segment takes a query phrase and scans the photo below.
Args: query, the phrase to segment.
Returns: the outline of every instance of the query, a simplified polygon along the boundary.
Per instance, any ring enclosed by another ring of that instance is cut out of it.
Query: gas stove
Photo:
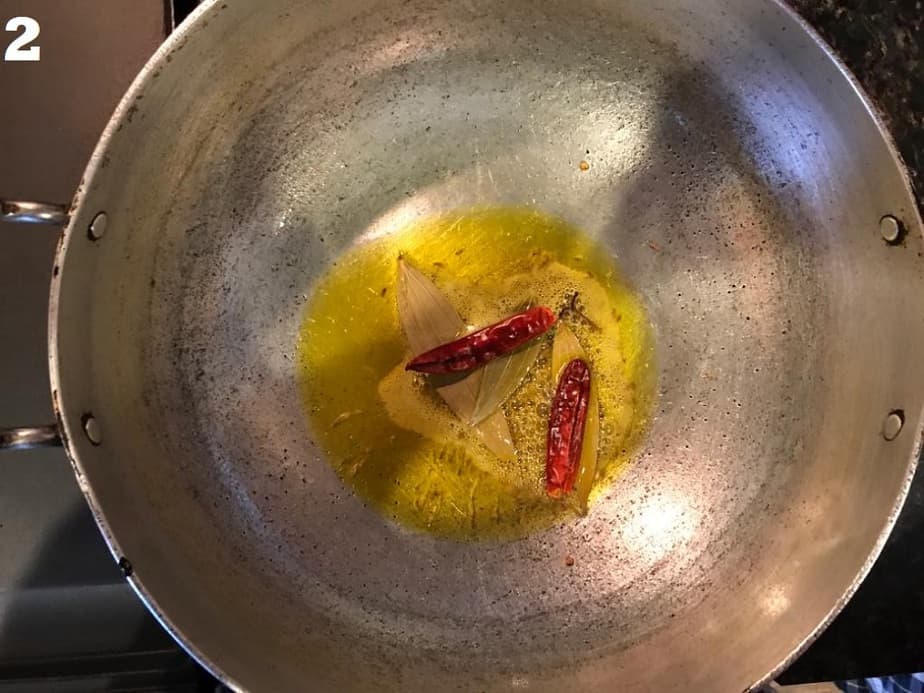
[[[214,691],[223,689],[166,634],[129,587],[98,532],[62,450],[46,448],[0,455],[0,691],[166,690],[171,691]],[[7,198],[66,202],[72,196],[89,155],[114,106],[142,65],[170,31],[194,7],[196,1],[132,0],[86,0],[78,4],[51,0],[0,0],[0,21],[27,14],[39,24],[40,61],[0,62],[0,194]],[[864,586],[825,636],[799,660],[784,678],[790,682],[921,670],[924,663],[884,658],[861,660],[851,654],[884,628],[907,643],[916,629],[914,615],[924,613],[924,598],[914,566],[908,564],[909,546],[919,545],[924,529],[924,482],[919,474],[892,540]],[[0,425],[25,425],[52,421],[46,361],[47,292],[58,230],[53,227],[26,227],[0,224]],[[908,613],[904,623],[886,620],[897,613]]]

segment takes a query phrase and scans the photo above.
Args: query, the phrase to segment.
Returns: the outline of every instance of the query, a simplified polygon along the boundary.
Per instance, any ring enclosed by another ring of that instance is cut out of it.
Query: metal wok
[[[844,605],[875,558],[901,506],[919,452],[924,373],[916,356],[924,347],[921,223],[895,150],[863,95],[822,43],[785,7],[769,0],[381,1],[216,0],[207,4],[160,49],[137,79],[107,127],[72,206],[55,267],[50,308],[50,371],[60,430],[80,483],[117,560],[157,617],[202,663],[232,685],[249,690],[497,690],[738,691],[756,685],[784,666]],[[517,541],[458,543],[404,530],[367,508],[343,486],[313,441],[301,404],[292,361],[302,310],[313,282],[364,233],[388,231],[411,219],[474,204],[531,205],[575,223],[608,247],[646,302],[658,338],[659,399],[647,441],[628,471],[587,517]]]

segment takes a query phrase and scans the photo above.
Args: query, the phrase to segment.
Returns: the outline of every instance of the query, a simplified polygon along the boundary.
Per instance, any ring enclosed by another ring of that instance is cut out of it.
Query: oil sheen
[[[655,393],[652,334],[642,302],[620,275],[610,254],[583,232],[557,218],[524,208],[493,208],[462,211],[413,223],[392,233],[358,243],[341,256],[313,288],[305,310],[298,345],[298,376],[311,431],[339,476],[365,503],[410,529],[459,540],[515,538],[577,516],[573,503],[548,499],[544,491],[546,425],[554,384],[549,370],[553,330],[543,336],[539,356],[524,381],[504,405],[517,453],[516,461],[500,462],[427,385],[426,376],[403,371],[410,353],[399,321],[396,288],[399,255],[430,277],[447,296],[468,325],[481,326],[500,320],[530,301],[559,310],[586,350],[599,397],[601,418],[598,475],[589,508],[614,481],[637,449],[649,418]]]

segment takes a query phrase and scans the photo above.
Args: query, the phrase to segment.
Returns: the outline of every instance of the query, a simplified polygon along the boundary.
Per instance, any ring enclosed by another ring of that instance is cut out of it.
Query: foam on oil
[[[396,299],[397,259],[401,254],[437,283],[469,325],[480,326],[502,319],[530,300],[564,311],[564,317],[587,351],[600,398],[601,426],[598,479],[590,504],[613,482],[636,448],[649,418],[655,390],[652,335],[641,301],[620,276],[610,255],[587,235],[559,219],[523,208],[472,209],[425,220],[349,249],[315,285],[305,311],[298,344],[298,373],[310,427],[339,476],[366,502],[407,527],[457,539],[516,537],[550,525],[575,513],[571,504],[549,500],[544,493],[544,463],[547,416],[553,389],[549,367],[552,333],[545,335],[539,357],[524,382],[504,406],[517,450],[516,462],[500,463],[427,385],[425,377],[402,370],[410,354],[398,318]]]

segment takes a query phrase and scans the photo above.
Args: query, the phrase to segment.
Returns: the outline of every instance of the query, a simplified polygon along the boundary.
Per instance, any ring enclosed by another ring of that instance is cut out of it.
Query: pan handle
[[[51,203],[5,200],[0,198],[0,220],[15,223],[27,223],[63,226],[67,222],[68,212],[67,206]],[[63,445],[57,424],[49,424],[29,427],[0,428],[0,450],[19,450],[40,447],[50,447]]]
[[[67,221],[68,211],[66,206],[52,203],[6,200],[0,199],[0,220],[16,223],[31,223],[63,226]]]
[[[53,447],[63,445],[57,424],[49,424],[40,426],[9,428],[0,429],[0,449],[19,450],[41,447]]]

